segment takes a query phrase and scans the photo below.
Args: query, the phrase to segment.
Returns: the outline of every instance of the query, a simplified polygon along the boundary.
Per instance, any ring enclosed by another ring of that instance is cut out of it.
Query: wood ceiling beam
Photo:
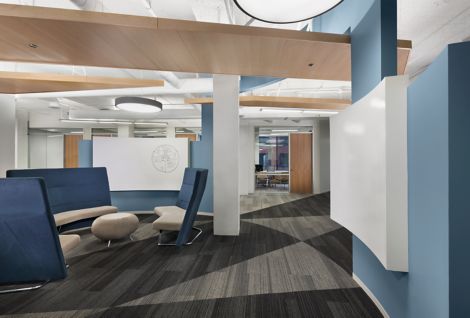
[[[317,110],[342,110],[351,105],[351,100],[337,99],[311,98],[293,97],[269,96],[240,96],[239,101],[240,106],[249,107],[261,107],[284,108],[316,109]],[[213,98],[189,98],[185,99],[185,104],[213,104]]]
[[[251,76],[267,76],[283,78],[297,78],[350,81],[351,77],[351,57],[350,36],[343,35],[243,26],[125,15],[108,13],[1,4],[0,9],[0,60],[26,62],[153,70],[218,74],[231,74]],[[411,42],[399,40],[397,44],[398,54],[398,74],[404,74],[411,46]]]
[[[164,86],[164,80],[147,80],[127,78],[101,77],[88,76],[68,75],[44,73],[8,72],[4,72],[0,71],[0,93],[7,94],[39,93],[44,92],[78,91],[83,90],[111,89],[122,88],[151,87],[159,87]]]

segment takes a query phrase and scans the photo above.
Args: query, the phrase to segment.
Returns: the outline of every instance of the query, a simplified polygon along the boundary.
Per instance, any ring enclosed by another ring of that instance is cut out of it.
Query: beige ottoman
[[[137,229],[139,225],[139,221],[136,215],[129,213],[120,212],[118,213],[114,213],[101,216],[94,220],[92,224],[91,230],[94,235],[98,238],[104,241],[108,241],[108,247],[110,246],[111,240],[123,239],[131,234]]]

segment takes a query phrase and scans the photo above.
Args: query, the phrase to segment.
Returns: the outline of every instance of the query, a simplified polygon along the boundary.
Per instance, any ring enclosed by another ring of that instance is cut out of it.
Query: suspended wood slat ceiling
[[[350,38],[348,35],[341,35],[221,24],[83,11],[0,4],[0,60],[42,63],[169,71],[277,77],[334,80],[351,80]],[[398,74],[404,73],[411,47],[410,41],[398,41]]]

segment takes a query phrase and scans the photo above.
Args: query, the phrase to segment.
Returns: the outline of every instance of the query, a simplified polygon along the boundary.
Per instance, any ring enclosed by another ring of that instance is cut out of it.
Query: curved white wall
[[[386,269],[396,271],[408,271],[407,178],[407,93],[408,77],[387,77],[368,95],[339,114],[331,117],[331,218],[348,229],[369,247]]]

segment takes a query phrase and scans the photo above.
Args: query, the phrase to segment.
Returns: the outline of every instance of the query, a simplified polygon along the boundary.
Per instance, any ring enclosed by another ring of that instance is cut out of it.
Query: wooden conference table
[[[289,184],[289,172],[287,171],[275,171],[271,172],[265,171],[255,172],[255,183],[257,187],[261,186],[266,187],[271,187],[279,184],[284,186],[288,186]]]

